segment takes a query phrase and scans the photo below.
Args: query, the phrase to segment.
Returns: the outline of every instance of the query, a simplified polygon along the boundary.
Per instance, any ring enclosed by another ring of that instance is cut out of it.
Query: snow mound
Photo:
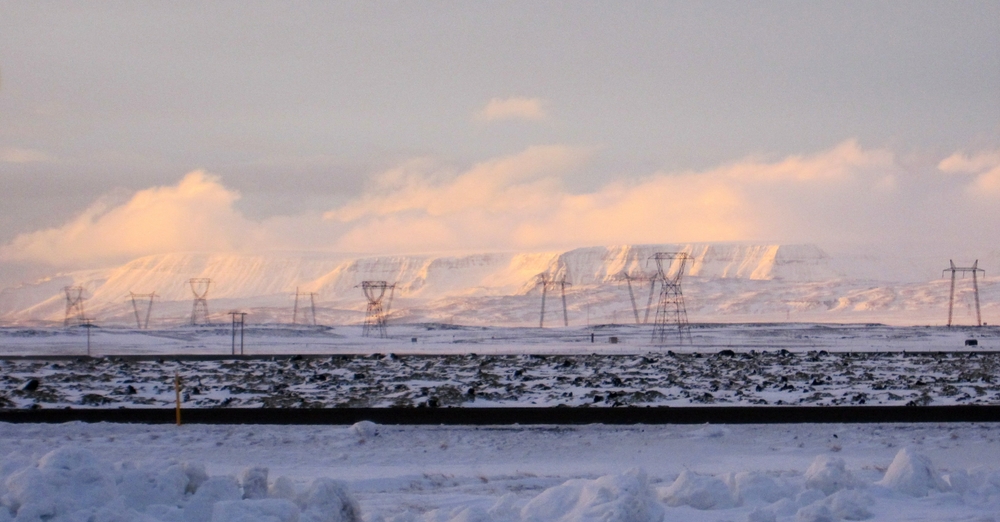
[[[856,490],[841,490],[826,499],[826,503],[837,518],[851,521],[866,520],[872,517],[871,512],[866,508],[874,504],[874,500],[868,495]]]
[[[570,480],[560,485],[547,489],[527,503],[520,512],[524,522],[598,522],[660,522],[664,515],[663,509],[655,500],[645,472],[637,468],[623,474],[604,476],[593,480],[579,479]]]
[[[225,501],[216,503],[213,508],[211,522],[300,522],[300,511],[294,503],[284,499],[253,499],[255,500]]]
[[[713,476],[703,476],[684,470],[670,486],[659,490],[660,500],[672,507],[687,505],[700,510],[734,508],[735,502],[729,488],[723,480]]]
[[[98,460],[91,452],[77,448],[61,448],[47,454],[34,466],[28,467],[12,474],[5,483],[7,492],[3,500],[6,507],[19,520],[45,520],[56,521],[80,518],[85,520],[96,513],[100,508],[117,500],[121,502],[111,466]]]
[[[164,469],[158,469],[148,466],[137,469],[123,469],[122,481],[119,487],[119,492],[124,498],[124,502],[127,507],[143,513],[151,505],[176,505],[181,502],[191,481],[183,466],[174,464]]]
[[[264,467],[251,467],[244,470],[241,475],[240,481],[243,491],[243,499],[263,499],[268,497],[268,468]]]
[[[348,492],[346,486],[341,483],[328,478],[317,478],[303,494],[298,497],[297,502],[302,511],[299,522],[361,522],[361,517],[360,507]]]
[[[771,504],[785,498],[789,498],[795,495],[795,488],[781,480],[762,472],[742,472],[734,474],[728,481],[735,494],[736,501],[740,504]]]
[[[835,520],[834,516],[829,507],[822,503],[814,503],[802,508],[796,513],[795,520],[798,522],[834,522]]]
[[[930,491],[943,491],[947,490],[947,485],[933,469],[930,459],[923,455],[917,453],[909,448],[903,448],[897,454],[886,472],[885,476],[877,484],[907,495],[918,497],[926,496]]]
[[[291,481],[281,477],[268,489],[266,468],[250,467],[242,473],[240,483],[232,476],[209,477],[202,466],[170,461],[145,463],[140,466],[127,462],[114,466],[94,456],[90,451],[75,447],[64,447],[50,452],[36,462],[10,459],[4,461],[5,480],[0,488],[0,522],[19,521],[74,522],[78,521],[135,522],[361,522],[360,511],[356,502],[341,483],[325,478],[317,478],[307,490],[297,495]],[[9,469],[16,463],[19,469]]]
[[[369,440],[379,435],[379,426],[373,422],[369,421],[359,421],[350,427],[351,432],[358,436],[360,440]]]
[[[826,495],[830,495],[842,489],[854,487],[857,483],[853,475],[847,470],[844,459],[821,455],[816,457],[805,473],[805,486],[810,489],[816,489],[821,491]]]
[[[430,511],[424,514],[420,519],[421,522],[493,522],[494,519],[485,511],[480,508],[475,506],[465,507],[459,507],[450,508],[441,508]]]

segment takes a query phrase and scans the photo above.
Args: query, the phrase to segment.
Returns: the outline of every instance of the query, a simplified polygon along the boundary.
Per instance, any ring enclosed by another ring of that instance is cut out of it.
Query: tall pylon
[[[654,254],[651,258],[655,260],[657,268],[654,284],[658,281],[661,286],[656,313],[652,340],[654,344],[667,344],[668,330],[673,330],[675,324],[679,343],[692,343],[691,335],[683,295],[681,289],[681,281],[686,263],[690,258],[686,252],[666,252]]]
[[[387,338],[387,320],[396,284],[390,284],[385,281],[363,281],[360,285],[367,300],[367,306],[366,315],[363,327],[363,337]],[[382,304],[388,290],[389,297],[384,308]]]
[[[943,274],[946,272],[951,272],[951,281],[950,288],[947,326],[952,327],[955,288],[956,284],[956,275],[961,272],[964,278],[964,273],[971,273],[973,285],[976,315],[976,326],[982,326],[980,302],[977,276],[979,272],[985,275],[985,270],[978,268],[978,260],[975,261],[971,267],[956,267],[953,260],[949,260],[950,267],[943,270]]]
[[[150,321],[151,311],[155,298],[159,297],[155,292],[147,294],[137,294],[133,292],[129,294],[135,315],[138,329],[148,329],[149,319]],[[145,312],[141,317],[140,310],[140,301],[144,303]]]
[[[66,327],[84,324],[87,320],[84,307],[85,291],[82,286],[66,286],[64,290],[66,297],[66,309],[64,323]]]
[[[647,323],[653,295],[653,290],[655,287],[655,278],[644,274],[631,275],[623,270],[613,278],[618,281],[625,281],[627,285],[635,323],[637,325]],[[644,319],[640,320],[635,294],[633,283],[640,287],[642,283],[647,281],[651,283],[651,287],[650,296],[646,306]]]
[[[194,297],[193,302],[191,321],[191,325],[210,324],[207,297],[210,287],[213,282],[210,278],[191,278],[189,282]]]
[[[316,326],[315,296],[318,294],[314,292],[301,292],[297,286],[296,288],[293,312],[293,325],[299,324],[300,310],[300,297],[309,297],[309,316],[304,318],[305,320],[304,324]]]
[[[565,278],[564,276],[556,281],[549,273],[542,273],[535,276],[536,286],[541,286],[542,291],[542,295],[539,327],[544,328],[546,297],[548,289],[558,287],[561,292],[562,305],[564,321],[564,326],[568,326],[568,316],[566,296],[565,290],[567,286],[572,286]]]

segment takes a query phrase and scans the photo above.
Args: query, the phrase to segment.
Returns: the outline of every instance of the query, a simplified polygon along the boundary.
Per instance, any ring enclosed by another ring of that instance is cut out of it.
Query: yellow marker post
[[[174,385],[175,389],[176,401],[176,425],[179,426],[181,425],[181,406],[180,383],[180,378],[178,373],[175,373]]]

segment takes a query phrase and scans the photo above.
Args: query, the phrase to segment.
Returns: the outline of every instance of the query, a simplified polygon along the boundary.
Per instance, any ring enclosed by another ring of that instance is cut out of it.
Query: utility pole
[[[236,333],[237,325],[239,326],[240,336],[240,355],[244,355],[244,332],[245,318],[248,314],[244,312],[232,311],[228,314],[232,316],[232,355],[236,355]]]
[[[947,326],[952,327],[955,288],[956,284],[956,276],[959,272],[963,274],[963,278],[966,273],[971,273],[973,286],[976,316],[976,326],[982,326],[980,302],[977,275],[981,272],[985,277],[985,271],[978,268],[978,260],[975,261],[971,267],[958,267],[954,264],[953,260],[949,260],[950,267],[943,270],[943,274],[950,271],[951,275]]]
[[[315,303],[315,296],[318,294],[314,292],[301,292],[297,286],[296,288],[293,312],[293,325],[299,324],[300,296],[308,296],[310,301],[309,313],[311,317],[307,317],[305,320],[305,324],[310,324],[314,326],[318,323],[316,322]]]
[[[131,292],[129,293],[136,320],[138,329],[148,329],[148,324],[150,319],[152,306],[155,298],[159,297],[155,292],[147,294],[138,294]],[[138,301],[144,301],[148,300],[145,306],[146,308],[144,320],[140,319],[140,314]]]
[[[564,326],[568,326],[568,313],[566,297],[566,286],[572,286],[564,277],[558,280],[553,279],[548,273],[541,273],[536,276],[536,286],[541,286],[542,292],[542,298],[539,327],[544,328],[546,294],[548,289],[558,287],[561,292],[561,296],[564,320]]]

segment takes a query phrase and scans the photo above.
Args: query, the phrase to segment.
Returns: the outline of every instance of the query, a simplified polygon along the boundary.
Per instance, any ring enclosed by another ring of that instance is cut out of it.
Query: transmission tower
[[[84,306],[85,295],[83,286],[68,286],[64,288],[66,296],[66,309],[64,322],[64,326],[71,326],[80,325],[87,322]]]
[[[148,324],[150,319],[152,306],[155,298],[159,297],[156,293],[142,294],[138,294],[131,292],[129,294],[135,315],[138,329],[148,329]],[[140,314],[140,301],[145,309],[144,318]]]
[[[950,288],[947,326],[952,327],[954,299],[956,280],[956,276],[959,272],[963,274],[963,278],[966,273],[971,273],[973,285],[976,314],[976,326],[982,326],[979,293],[977,277],[978,273],[985,275],[985,271],[978,268],[978,260],[975,261],[971,267],[956,267],[953,260],[949,260],[950,267],[943,270],[943,274],[946,272],[951,272],[951,283]]]
[[[668,329],[672,330],[675,324],[680,344],[692,342],[683,295],[681,289],[681,280],[686,262],[690,259],[686,252],[671,252],[669,253],[656,253],[650,258],[655,260],[657,269],[653,286],[658,282],[661,286],[656,313],[652,340],[656,344],[667,344]],[[673,270],[675,264],[677,268]]]
[[[360,284],[368,301],[363,330],[363,337],[372,337],[387,338],[386,328],[388,316],[396,284],[390,284],[385,281],[364,281]],[[389,296],[384,309],[382,304],[387,290],[389,291]]]
[[[300,304],[300,297],[309,297],[309,316],[304,318],[306,324],[316,325],[315,296],[318,294],[314,292],[300,292],[299,287],[296,288],[293,312],[293,325],[298,324],[300,311],[299,302]]]
[[[558,280],[553,279],[548,273],[541,273],[536,276],[536,286],[541,286],[542,294],[539,328],[544,328],[545,308],[547,292],[550,288],[555,289],[557,286],[561,292],[562,304],[564,320],[564,326],[568,326],[568,316],[565,288],[572,285],[565,278],[565,276]]]
[[[653,290],[655,287],[655,278],[645,274],[635,275],[631,275],[623,271],[616,275],[614,279],[618,281],[625,281],[627,285],[631,304],[636,325],[648,323],[648,317],[653,295]],[[651,282],[651,287],[649,299],[646,306],[644,319],[640,320],[633,284],[634,282],[638,286],[647,281]]]
[[[191,278],[189,282],[194,298],[191,319],[191,325],[209,324],[209,313],[207,301],[207,297],[211,284],[214,282],[208,278]]]

